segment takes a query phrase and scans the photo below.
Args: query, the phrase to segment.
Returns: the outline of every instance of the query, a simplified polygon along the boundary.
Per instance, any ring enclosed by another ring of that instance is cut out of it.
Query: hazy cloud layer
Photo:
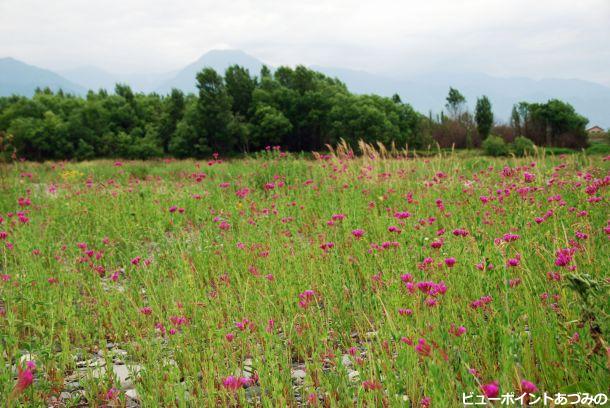
[[[228,47],[241,49],[271,64],[297,64],[339,66],[401,76],[428,71],[474,71],[503,76],[554,77],[587,79],[610,85],[610,0],[467,0],[373,1],[319,0],[281,1],[259,0],[208,1],[114,0],[89,1],[79,0],[0,0],[0,56],[12,56],[30,63],[54,69],[63,69],[86,65],[95,65],[114,72],[165,71],[182,67],[210,49]]]

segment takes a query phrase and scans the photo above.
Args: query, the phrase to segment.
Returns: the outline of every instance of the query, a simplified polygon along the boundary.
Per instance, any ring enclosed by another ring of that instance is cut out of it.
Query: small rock
[[[130,380],[130,375],[127,366],[123,365],[113,365],[113,371],[118,380],[120,384],[121,388],[126,389],[124,388],[129,388],[133,385],[131,381]]]
[[[254,361],[250,358],[248,358],[244,360],[243,365],[243,369],[244,373],[246,373],[249,375],[243,375],[248,378],[249,378],[252,376],[253,370],[253,366],[252,368],[253,362]]]
[[[83,406],[81,403],[86,402],[85,391],[83,390],[77,390],[73,392],[72,391],[70,399],[73,401],[78,401],[76,402],[80,403],[75,406]]]
[[[121,364],[125,364],[126,358],[128,354],[127,351],[120,349],[116,348],[111,351],[111,354],[113,359],[113,363],[118,365]]]
[[[125,394],[128,398],[135,400],[139,400],[139,396],[136,390],[132,388],[126,391]]]
[[[85,360],[85,355],[83,351],[77,348],[76,353],[73,357],[74,361],[77,362]]]
[[[246,368],[245,366],[243,370],[240,370],[239,368],[235,370],[234,375],[237,377],[251,378],[252,376],[252,372],[245,369]]]
[[[77,381],[65,381],[64,384],[64,389],[68,391],[72,391],[80,389],[81,387],[80,383]]]
[[[291,376],[291,378],[297,382],[301,382],[305,379],[306,375],[306,372],[303,370],[300,369],[292,371]]]
[[[122,389],[128,389],[133,387],[133,379],[130,373],[131,371],[135,375],[137,375],[141,369],[141,367],[137,365],[127,366],[129,365],[113,365],[113,371],[119,382]]]
[[[296,370],[304,370],[306,369],[306,365],[302,363],[293,363],[292,366],[291,370],[293,371]]]
[[[169,366],[178,367],[178,366],[177,362],[173,359],[169,358],[163,358],[163,360],[162,361],[164,366]]]
[[[60,400],[70,400],[71,398],[71,394],[69,392],[63,391],[65,392],[61,392],[60,396]]]
[[[91,360],[77,361],[76,366],[80,368],[87,367],[102,367],[106,365],[106,363],[104,359],[100,358],[89,359]]]
[[[125,407],[128,408],[138,408],[140,407],[140,403],[136,400],[131,399],[127,399]]]
[[[365,333],[365,338],[368,339],[372,339],[377,337],[378,333],[377,331],[371,331],[373,332],[369,332]]]
[[[252,378],[252,372],[253,374],[252,365],[252,359],[250,358],[246,358],[243,363],[244,367],[241,371],[240,369],[235,370],[235,375],[239,377]]]
[[[102,366],[102,367],[95,368],[91,373],[91,376],[96,379],[98,379],[104,377],[106,373],[106,367]]]
[[[25,353],[27,354],[22,355],[19,360],[22,366],[24,366],[27,362],[32,361],[37,362],[37,357],[35,354],[29,353]]]
[[[248,401],[252,402],[252,400],[260,398],[261,394],[262,394],[260,386],[255,385],[247,388],[246,387],[245,394]]]

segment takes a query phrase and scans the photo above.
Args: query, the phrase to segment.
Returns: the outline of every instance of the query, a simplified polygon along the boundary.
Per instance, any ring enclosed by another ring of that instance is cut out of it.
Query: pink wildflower
[[[365,232],[363,231],[365,230],[360,229],[356,229],[352,231],[352,235],[357,239],[361,239]]]
[[[249,385],[251,381],[250,379],[243,377],[237,377],[230,375],[223,380],[223,386],[227,389],[233,392],[234,392],[246,385]]]
[[[531,382],[526,380],[522,380],[521,383],[521,388],[522,392],[530,394],[535,394],[538,390],[538,388]]]
[[[498,381],[494,381],[492,382],[487,384],[481,385],[481,389],[484,395],[488,398],[496,398],[499,394],[499,385]]]

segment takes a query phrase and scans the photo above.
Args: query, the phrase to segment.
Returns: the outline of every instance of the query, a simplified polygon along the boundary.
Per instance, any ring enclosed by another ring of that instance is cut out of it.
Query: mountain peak
[[[207,57],[216,56],[216,55],[225,56],[244,56],[252,58],[255,58],[248,54],[244,51],[239,49],[226,48],[226,49],[222,48],[220,49],[212,49],[208,51],[201,55],[200,59]]]
[[[248,69],[251,75],[257,75],[264,64],[263,62],[241,50],[235,49],[213,49],[203,54],[201,57],[178,72],[175,77],[167,81],[156,90],[161,93],[167,93],[173,88],[177,88],[189,92],[196,92],[196,86],[195,80],[197,72],[207,67],[212,68],[222,75],[229,66],[236,64],[244,68]]]
[[[248,68],[253,65],[262,65],[263,63],[256,58],[239,49],[213,49],[208,51],[202,55],[193,63],[190,65],[196,65],[201,67],[205,66],[209,66],[215,69],[224,71],[227,67],[233,64],[237,64]]]
[[[18,64],[29,65],[12,57],[8,56],[6,57],[0,57],[0,63],[7,64]]]

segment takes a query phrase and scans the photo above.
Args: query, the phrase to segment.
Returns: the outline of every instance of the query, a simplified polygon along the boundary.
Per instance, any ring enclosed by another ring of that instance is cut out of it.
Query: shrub
[[[610,154],[610,145],[605,143],[593,143],[591,146],[586,149],[586,153],[589,154],[601,154],[606,155]]]
[[[550,154],[559,155],[564,154],[572,154],[577,152],[578,151],[573,149],[562,147],[558,147],[548,146],[543,148],[547,154]]]
[[[530,154],[534,153],[535,147],[533,141],[523,136],[520,136],[514,139],[513,146],[513,150],[516,156],[522,156],[520,157]]]
[[[0,131],[0,163],[9,162],[15,157],[16,152],[16,148],[12,144],[13,139],[12,135]]]
[[[134,142],[130,147],[127,152],[126,158],[133,159],[138,159],[143,160],[151,158],[160,157],[163,155],[163,151],[161,147],[153,138],[145,137],[143,138],[134,138]]]
[[[509,150],[507,145],[505,141],[500,137],[495,135],[491,135],[483,142],[482,146],[485,154],[492,156],[503,156],[507,155]]]

